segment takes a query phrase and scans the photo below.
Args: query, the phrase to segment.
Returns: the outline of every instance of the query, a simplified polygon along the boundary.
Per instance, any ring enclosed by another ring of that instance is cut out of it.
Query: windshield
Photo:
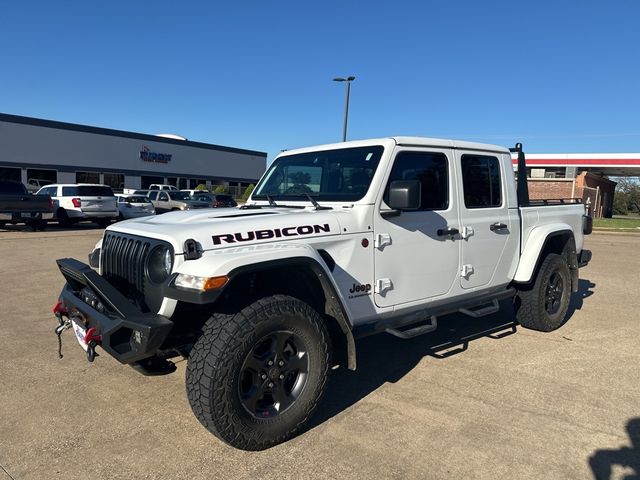
[[[266,199],[267,194],[273,199],[306,199],[307,194],[322,200],[331,201],[355,201],[361,199],[366,193],[384,150],[381,145],[314,152],[285,156],[276,160],[261,180],[252,196],[253,199]]]
[[[170,197],[172,200],[177,201],[193,200],[194,199],[190,196],[189,192],[175,191],[165,191]]]

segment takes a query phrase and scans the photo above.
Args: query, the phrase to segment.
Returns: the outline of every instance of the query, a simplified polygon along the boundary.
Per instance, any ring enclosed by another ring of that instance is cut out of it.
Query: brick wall
[[[551,199],[570,198],[572,193],[572,180],[558,179],[528,179],[529,199]]]

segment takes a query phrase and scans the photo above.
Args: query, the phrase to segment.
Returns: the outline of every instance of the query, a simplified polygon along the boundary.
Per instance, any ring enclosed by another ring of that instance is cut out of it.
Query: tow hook
[[[62,302],[58,301],[53,308],[53,312],[56,317],[58,321],[58,326],[54,330],[58,340],[58,354],[60,359],[63,358],[62,349],[62,341],[61,336],[63,332],[71,327],[71,322],[67,315],[68,313]]]
[[[96,346],[100,344],[101,340],[101,336],[96,333],[96,328],[92,327],[87,330],[84,339],[84,341],[87,346],[87,360],[92,363],[97,355]]]

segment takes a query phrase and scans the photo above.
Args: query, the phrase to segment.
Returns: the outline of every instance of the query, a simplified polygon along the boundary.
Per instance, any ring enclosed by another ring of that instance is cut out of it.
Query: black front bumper
[[[100,338],[100,346],[107,352],[122,363],[130,364],[155,355],[167,337],[173,326],[173,322],[167,318],[159,315],[142,312],[100,275],[85,264],[74,259],[57,259],[58,267],[67,281],[60,295],[60,299],[70,318],[88,329],[94,327]],[[88,304],[84,299],[88,299],[93,305]]]

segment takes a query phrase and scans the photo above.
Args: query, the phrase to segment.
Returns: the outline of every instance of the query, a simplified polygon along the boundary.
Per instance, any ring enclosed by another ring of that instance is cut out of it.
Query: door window
[[[157,190],[154,190],[149,192],[148,196],[151,200],[156,201],[159,193]]]
[[[465,206],[469,209],[499,207],[502,205],[500,171],[498,159],[492,156],[476,155],[464,154],[461,158],[461,163],[464,198]]]
[[[384,195],[384,201],[388,203],[389,188],[392,181],[401,180],[418,180],[421,184],[421,204],[419,210],[446,210],[449,204],[448,173],[448,161],[446,155],[436,152],[417,152],[405,151],[397,154]]]
[[[169,199],[167,193],[161,192],[158,199],[160,201],[168,201]]]

